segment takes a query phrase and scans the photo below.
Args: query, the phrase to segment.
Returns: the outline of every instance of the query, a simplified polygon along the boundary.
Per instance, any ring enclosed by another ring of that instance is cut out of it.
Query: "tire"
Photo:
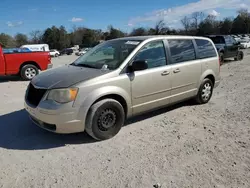
[[[220,59],[220,65],[223,65],[224,63],[224,53],[222,52],[219,53],[220,57],[219,55]]]
[[[124,124],[125,118],[125,114],[124,110],[122,106],[118,101],[111,99],[104,99],[92,105],[88,113],[86,120],[86,125],[85,129],[88,134],[92,137],[97,140],[106,140],[111,138],[115,136],[120,130]]]
[[[236,57],[236,58],[233,59],[236,61],[242,61],[244,57],[244,53],[241,51],[239,51]]]
[[[60,55],[56,53],[55,56],[56,57],[58,57]]]
[[[198,104],[205,104],[209,102],[212,96],[213,92],[213,87],[214,87],[213,83],[210,79],[206,78],[202,81],[202,82],[199,89],[198,93],[195,99]]]
[[[38,69],[35,65],[29,64],[24,66],[23,66],[20,71],[21,78],[24,80],[32,80],[35,76],[39,74],[39,70]]]

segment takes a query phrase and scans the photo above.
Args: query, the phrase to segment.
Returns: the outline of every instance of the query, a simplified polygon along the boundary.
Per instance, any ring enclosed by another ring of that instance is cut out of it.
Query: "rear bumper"
[[[53,66],[53,64],[51,62],[49,65],[48,63],[47,69],[51,69]]]

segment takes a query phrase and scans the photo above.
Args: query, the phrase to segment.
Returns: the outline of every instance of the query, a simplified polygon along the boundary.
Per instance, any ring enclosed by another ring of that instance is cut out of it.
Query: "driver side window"
[[[148,69],[153,68],[164,66],[167,64],[166,56],[163,41],[153,41],[151,42],[150,42],[140,49],[136,56],[134,57],[133,61],[140,61],[146,60],[148,65]]]

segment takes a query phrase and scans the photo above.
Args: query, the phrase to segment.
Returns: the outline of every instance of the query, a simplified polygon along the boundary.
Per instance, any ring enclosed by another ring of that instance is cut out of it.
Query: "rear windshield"
[[[207,38],[210,38],[214,43],[215,44],[224,44],[225,42],[225,41],[224,37],[218,36],[210,36]]]

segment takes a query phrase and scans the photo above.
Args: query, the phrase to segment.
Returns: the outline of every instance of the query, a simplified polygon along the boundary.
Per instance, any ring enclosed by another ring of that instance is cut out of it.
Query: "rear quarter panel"
[[[5,75],[5,60],[2,50],[1,45],[0,47],[0,75]]]
[[[50,61],[49,52],[32,52],[30,53],[18,53],[8,54],[4,54],[6,65],[6,74],[17,74],[19,71],[22,64],[28,62],[32,62],[36,63],[39,67],[40,70],[46,70]]]
[[[200,83],[209,75],[213,75],[215,79],[215,82],[220,80],[220,70],[219,59],[218,57],[214,57],[212,58],[203,59],[201,60],[202,68],[202,74],[200,79]]]

